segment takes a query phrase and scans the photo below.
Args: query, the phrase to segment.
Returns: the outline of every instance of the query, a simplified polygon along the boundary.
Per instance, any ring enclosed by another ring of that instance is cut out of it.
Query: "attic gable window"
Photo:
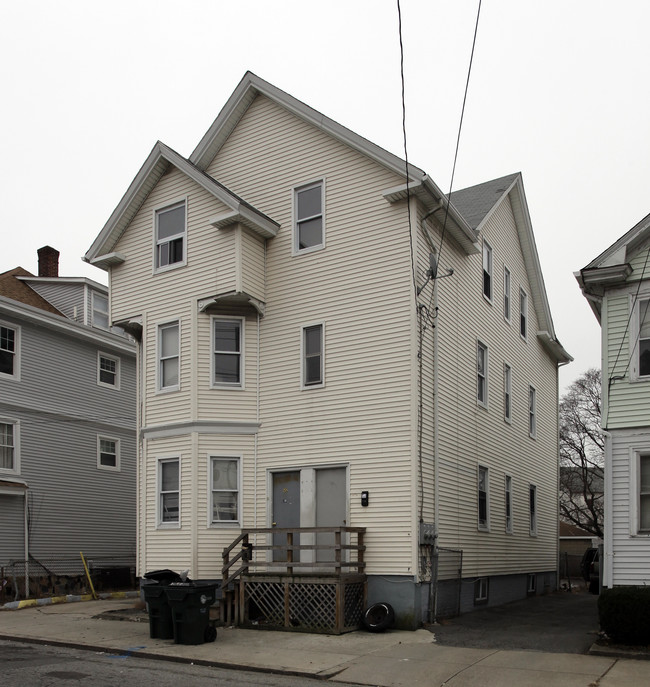
[[[186,230],[186,201],[182,201],[155,211],[155,234],[156,242],[155,265],[156,269],[164,269],[186,264],[185,250]]]
[[[320,249],[325,246],[324,197],[324,181],[317,182],[294,189],[294,253],[302,253]]]

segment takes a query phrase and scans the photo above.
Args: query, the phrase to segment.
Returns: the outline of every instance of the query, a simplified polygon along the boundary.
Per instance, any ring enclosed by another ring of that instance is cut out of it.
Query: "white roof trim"
[[[121,336],[70,320],[62,316],[51,313],[15,300],[0,296],[0,312],[18,318],[30,321],[44,327],[81,339],[131,355],[135,355],[135,345],[126,340]]]

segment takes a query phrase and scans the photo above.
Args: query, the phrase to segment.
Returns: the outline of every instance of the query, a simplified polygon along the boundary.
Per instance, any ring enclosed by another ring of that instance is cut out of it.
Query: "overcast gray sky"
[[[66,276],[88,276],[105,283],[105,274],[80,260],[95,238],[158,138],[188,157],[247,69],[367,138],[403,158],[397,0],[330,0],[326,3],[291,0],[176,0],[114,0],[104,3],[75,0],[0,0],[2,21],[0,32],[3,104],[0,112],[2,271],[18,266],[37,271],[36,249],[48,243],[61,251],[61,273]],[[647,37],[650,3],[640,0],[484,0],[454,184],[458,189],[521,170],[557,335],[576,361],[560,373],[564,386],[586,369],[600,364],[600,330],[572,275],[650,212],[648,181],[650,177],[650,63]],[[443,190],[448,191],[478,0],[402,0],[409,161],[427,171]]]

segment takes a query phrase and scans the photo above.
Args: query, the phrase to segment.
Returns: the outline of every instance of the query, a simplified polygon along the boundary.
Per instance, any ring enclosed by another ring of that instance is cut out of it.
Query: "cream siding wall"
[[[638,482],[635,450],[647,453],[650,449],[650,431],[614,430],[612,434],[611,467],[611,485],[607,485],[611,490],[611,530],[605,535],[611,538],[614,554],[611,560],[612,579],[606,580],[607,586],[630,585],[647,585],[650,581],[650,536],[646,534],[638,534],[635,525],[638,502]]]
[[[439,437],[440,505],[440,546],[463,549],[463,575],[484,575],[551,570],[556,568],[557,534],[557,375],[555,365],[535,338],[538,325],[532,306],[531,293],[509,201],[505,201],[482,229],[482,235],[493,248],[493,302],[488,302],[482,295],[482,255],[462,256],[451,241],[446,241],[442,249],[441,272],[453,266],[455,276],[437,282],[439,310],[436,324],[440,365]],[[489,468],[489,498],[490,532],[479,531],[477,511],[477,469],[479,464]],[[488,408],[477,404],[476,359],[477,338],[488,346]],[[512,424],[505,422],[503,399],[503,367],[505,362],[512,366]],[[511,475],[513,482],[513,535],[505,532],[505,474]],[[537,390],[537,439],[530,438],[528,430],[528,395],[529,383]],[[519,330],[519,286],[528,293],[528,341],[521,340]],[[505,322],[503,311],[503,264],[510,268],[512,297],[511,322]],[[529,529],[528,489],[531,482],[537,485],[537,536],[530,536]]]
[[[639,289],[638,278],[643,272],[647,250],[643,250],[631,260],[633,271],[628,281],[628,286],[620,289],[611,289],[606,292],[602,305],[603,319],[603,391],[606,396],[606,404],[604,426],[608,429],[641,427],[650,425],[650,412],[648,402],[650,398],[650,380],[632,381],[631,371],[634,364],[634,358],[638,358],[638,331],[635,317],[630,318],[630,311],[633,306],[638,288],[640,299],[650,297],[650,283],[643,284]],[[609,379],[614,378],[610,384]]]
[[[411,274],[405,206],[392,207],[382,198],[381,191],[400,182],[399,178],[296,118],[262,97],[257,98],[207,171],[282,226],[278,236],[267,244],[267,312],[261,323],[261,428],[259,436],[259,479],[268,470],[325,465],[350,465],[350,525],[367,527],[368,572],[376,574],[416,574],[413,549],[412,412],[411,308]],[[292,257],[292,211],[294,186],[324,178],[325,192],[326,249]],[[302,326],[320,322],[325,324],[325,387],[301,390],[300,340]],[[360,490],[370,490],[371,507],[360,507]],[[266,479],[258,485],[258,504],[266,498]]]

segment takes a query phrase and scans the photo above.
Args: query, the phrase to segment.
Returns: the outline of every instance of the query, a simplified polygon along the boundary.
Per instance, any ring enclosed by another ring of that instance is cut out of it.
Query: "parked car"
[[[600,586],[599,552],[598,548],[589,548],[584,552],[581,562],[581,570],[583,578],[588,584],[589,592],[593,594],[598,594]]]

